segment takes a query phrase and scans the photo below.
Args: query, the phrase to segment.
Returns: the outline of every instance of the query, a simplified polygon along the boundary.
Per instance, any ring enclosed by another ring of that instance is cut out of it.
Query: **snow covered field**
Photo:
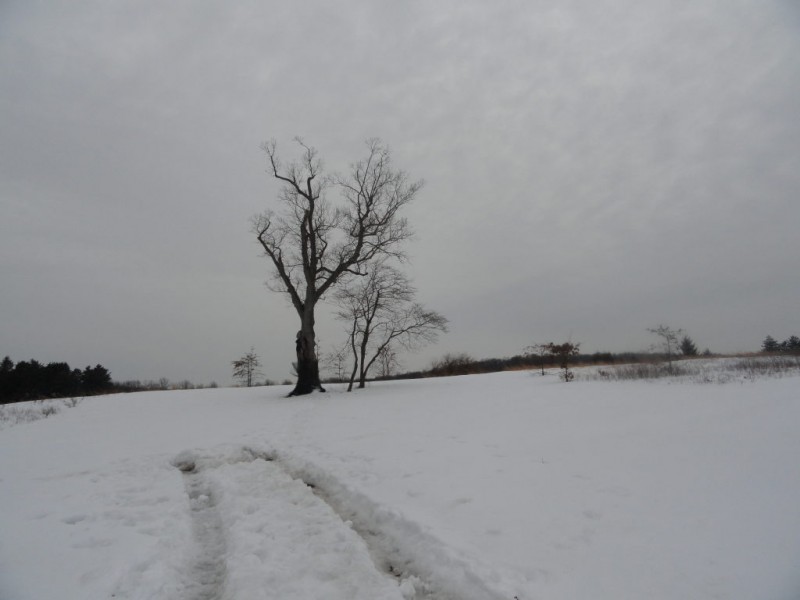
[[[376,384],[350,395],[332,386],[329,393],[287,400],[285,387],[157,392],[91,398],[40,421],[15,425],[0,431],[0,600],[166,599],[173,600],[354,599],[685,599],[797,600],[800,596],[800,377],[722,384],[578,381],[567,384],[531,371]]]

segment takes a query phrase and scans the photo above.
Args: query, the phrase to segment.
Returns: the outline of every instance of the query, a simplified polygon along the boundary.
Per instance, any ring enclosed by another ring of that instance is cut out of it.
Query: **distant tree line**
[[[22,361],[15,364],[7,355],[0,364],[0,404],[43,399],[77,397],[102,394],[165,390],[213,388],[218,387],[215,381],[206,386],[186,380],[175,383],[166,378],[153,381],[130,380],[119,382],[112,381],[110,371],[99,364],[94,367],[88,366],[83,369],[73,369],[65,362],[54,362],[43,364],[36,360]]]
[[[200,384],[196,384],[189,380],[182,380],[178,382],[173,382],[168,379],[163,377],[158,380],[147,380],[143,381],[137,380],[128,380],[120,382],[113,382],[113,388],[107,393],[127,393],[147,391],[184,390],[211,388],[217,388],[218,384],[212,380],[208,385]]]
[[[376,380],[391,379],[409,379],[485,373],[516,370],[551,368],[562,368],[563,358],[557,354],[538,355],[527,351],[526,353],[504,358],[494,358],[476,359],[465,353],[448,354],[433,362],[428,369],[408,372],[390,376],[377,377]],[[569,366],[604,365],[643,362],[652,362],[657,355],[650,353],[626,353],[596,352],[595,353],[571,355],[569,359]]]
[[[557,351],[560,345],[550,343],[531,346],[526,349],[525,353],[506,358],[496,358],[476,359],[465,353],[448,354],[433,362],[428,369],[379,377],[375,379],[410,379],[496,372],[512,370],[556,368],[564,368],[564,361]],[[575,366],[650,363],[661,361],[670,362],[680,357],[689,358],[701,356],[706,357],[715,356],[708,348],[699,353],[693,340],[681,330],[660,325],[648,330],[659,338],[660,342],[654,345],[651,352],[626,352],[620,353],[600,352],[569,355],[569,365]],[[763,341],[760,351],[764,353],[779,354],[800,354],[800,336],[793,335],[781,342],[768,335]]]
[[[0,364],[0,403],[4,403],[51,398],[82,396],[105,393],[113,390],[114,386],[109,371],[99,364],[94,367],[88,366],[84,369],[73,369],[65,362],[52,362],[45,365],[35,360],[14,362],[7,355]]]
[[[761,351],[767,353],[779,353],[800,354],[800,337],[793,335],[782,342],[779,342],[770,335],[767,335],[762,344]]]
[[[562,370],[561,375],[562,380],[570,381],[574,378],[571,369],[574,366],[644,363],[667,361],[671,370],[672,361],[680,357],[691,358],[699,355],[697,347],[692,339],[681,330],[661,325],[647,330],[658,337],[659,343],[654,345],[651,352],[629,352],[623,353],[597,352],[589,354],[579,352],[580,344],[571,342],[535,344],[526,348],[524,353],[507,358],[495,358],[476,360],[467,354],[448,354],[436,361],[426,370],[381,377],[376,379],[407,379],[497,372],[509,370],[538,369],[545,375],[545,368],[558,368]],[[705,356],[713,356],[707,348],[701,355]]]

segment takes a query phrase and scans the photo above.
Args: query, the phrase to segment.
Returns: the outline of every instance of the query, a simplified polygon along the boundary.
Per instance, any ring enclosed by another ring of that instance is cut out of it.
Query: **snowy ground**
[[[46,419],[0,430],[0,600],[167,599],[172,600],[355,599],[724,599],[798,600],[800,586],[800,377],[720,385],[585,381],[563,384],[555,377],[521,372],[380,384],[350,395],[336,389],[304,399],[284,399],[287,388],[221,389],[93,397]]]

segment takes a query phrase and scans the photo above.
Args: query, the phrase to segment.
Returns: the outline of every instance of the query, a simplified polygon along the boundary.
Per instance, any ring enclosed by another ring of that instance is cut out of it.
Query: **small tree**
[[[692,339],[686,334],[682,339],[680,343],[680,350],[684,356],[698,356],[698,350]]]
[[[673,329],[667,326],[660,325],[655,328],[649,328],[647,331],[656,335],[660,338],[660,342],[655,347],[660,349],[666,355],[668,363],[668,369],[670,373],[674,372],[672,362],[677,351],[680,345],[679,339],[684,330],[680,329]]]
[[[414,300],[416,291],[407,277],[395,268],[382,261],[371,263],[369,271],[357,284],[339,290],[336,297],[339,308],[336,317],[348,323],[348,336],[353,362],[348,391],[352,390],[356,375],[359,381],[359,388],[365,387],[367,375],[373,364],[397,345],[413,350],[423,344],[435,341],[439,333],[446,331],[447,320],[440,314],[426,309]]]
[[[767,335],[762,344],[761,352],[765,352],[770,353],[779,351],[780,345],[771,335]]]
[[[525,356],[536,356],[538,357],[541,370],[541,375],[545,376],[545,360],[551,353],[550,351],[552,344],[536,344],[525,348]]]
[[[398,367],[400,363],[395,350],[391,345],[387,345],[380,353],[378,357],[379,376],[385,378],[391,377]]]
[[[233,371],[233,376],[248,387],[252,387],[255,376],[262,374],[260,370],[261,364],[252,346],[249,352],[237,360],[232,361]]]
[[[349,342],[323,355],[321,361],[328,372],[333,373],[332,379],[338,382],[344,382],[346,379],[346,370],[349,363],[350,350]]]
[[[565,342],[561,344],[556,344],[552,343],[546,344],[549,354],[558,360],[559,366],[564,371],[561,375],[561,379],[566,382],[574,380],[574,374],[570,368],[569,362],[571,358],[579,354],[579,348],[580,344],[574,344],[570,342]]]

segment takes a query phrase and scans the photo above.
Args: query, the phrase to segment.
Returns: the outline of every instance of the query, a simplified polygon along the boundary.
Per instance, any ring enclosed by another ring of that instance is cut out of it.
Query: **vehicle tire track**
[[[243,450],[255,456],[266,456],[291,477],[305,484],[313,494],[331,509],[336,516],[363,540],[371,557],[374,568],[380,573],[395,580],[405,600],[508,600],[517,597],[513,592],[501,592],[492,586],[474,570],[475,566],[455,555],[437,539],[423,530],[418,524],[406,520],[394,511],[378,505],[362,494],[348,488],[329,473],[304,460],[276,450],[262,451],[249,447]]]
[[[194,541],[193,558],[185,576],[183,600],[219,600],[232,594],[237,597],[243,566],[238,562],[226,565],[227,546],[240,550],[245,535],[252,555],[263,553],[275,557],[259,567],[256,577],[280,585],[286,585],[286,569],[294,569],[298,565],[281,562],[283,555],[295,555],[309,540],[296,537],[303,527],[321,546],[320,552],[331,552],[328,557],[340,552],[333,547],[354,549],[355,539],[364,545],[351,556],[363,554],[360,574],[354,584],[352,566],[345,560],[336,572],[316,570],[314,558],[309,556],[302,563],[301,576],[321,583],[349,572],[349,583],[360,587],[366,578],[387,578],[394,581],[394,592],[386,588],[387,597],[401,597],[407,600],[509,600],[514,596],[494,589],[474,570],[475,564],[461,559],[414,523],[347,488],[329,474],[311,464],[274,450],[262,451],[245,446],[202,455],[184,451],[171,463],[182,472],[190,506]],[[245,521],[268,509],[272,518]],[[250,465],[258,461],[270,463],[253,469]],[[356,537],[345,544],[348,535]]]
[[[224,558],[226,554],[226,541],[223,523],[217,505],[215,494],[202,472],[196,468],[195,461],[184,456],[182,460],[176,461],[175,465],[183,474],[185,487],[190,503],[194,549],[192,562],[187,573],[186,590],[186,600],[221,600],[227,572],[227,568]]]

